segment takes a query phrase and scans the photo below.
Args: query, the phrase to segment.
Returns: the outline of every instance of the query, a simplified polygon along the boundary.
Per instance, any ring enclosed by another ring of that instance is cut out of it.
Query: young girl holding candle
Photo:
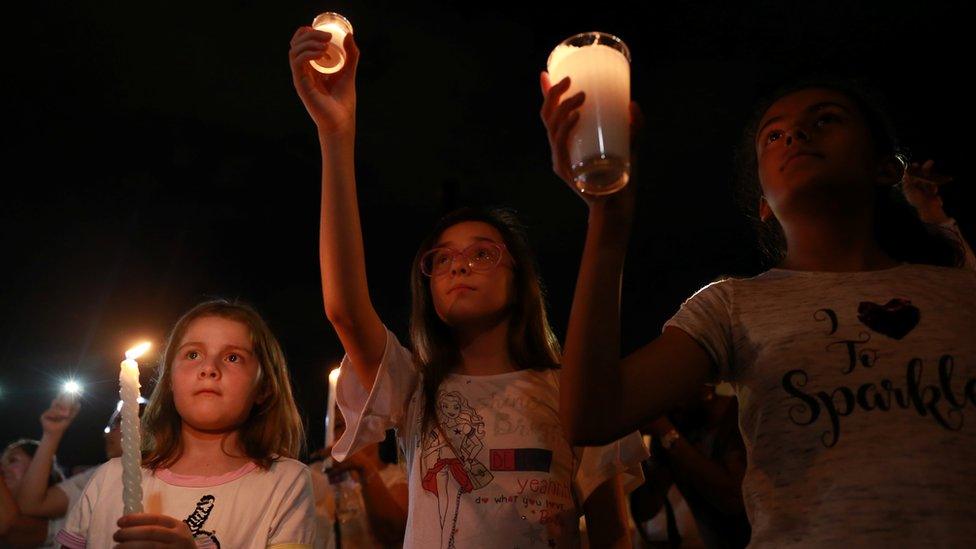
[[[78,504],[69,512],[67,523],[57,539],[66,547],[139,547],[148,546],[264,548],[269,547],[312,547],[315,529],[314,504],[308,467],[295,460],[302,443],[302,425],[293,397],[282,350],[264,320],[250,307],[225,301],[209,301],[192,308],[174,326],[161,358],[156,385],[142,418],[144,447],[142,477],[144,512],[123,516],[122,465],[116,458],[101,467],[87,486]]]
[[[574,547],[579,544],[578,517],[585,512],[590,539],[599,547],[630,547],[621,493],[640,482],[639,462],[647,453],[637,433],[607,447],[590,449],[573,448],[564,435],[558,417],[558,345],[547,321],[540,284],[525,237],[509,214],[462,209],[443,219],[421,245],[413,263],[411,335],[413,351],[408,351],[384,325],[372,306],[367,285],[353,165],[355,125],[355,73],[359,53],[351,34],[344,40],[348,55],[344,68],[333,76],[316,73],[308,64],[323,54],[330,35],[307,28],[298,29],[291,43],[290,59],[295,88],[318,129],[323,159],[320,249],[325,310],[347,353],[338,382],[338,402],[348,427],[332,453],[339,460],[368,444],[382,440],[387,429],[394,427],[406,459],[409,507],[404,547]]]
[[[971,495],[976,491],[976,426],[968,415],[976,399],[976,272],[958,268],[960,254],[943,235],[926,228],[894,199],[903,168],[884,117],[855,87],[827,82],[785,90],[765,104],[747,130],[743,172],[754,194],[751,203],[766,230],[784,244],[778,265],[754,278],[729,279],[710,284],[688,299],[655,340],[622,360],[619,354],[619,288],[632,204],[627,194],[589,200],[589,225],[564,356],[565,378],[560,411],[574,441],[598,444],[661,414],[709,380],[731,380],[740,402],[739,420],[749,457],[743,490],[755,545],[967,546],[976,534]],[[574,106],[560,101],[566,85],[543,82],[543,116],[556,151],[564,149]],[[556,152],[556,171],[565,174],[564,153]],[[688,444],[675,432],[666,435],[673,445]]]

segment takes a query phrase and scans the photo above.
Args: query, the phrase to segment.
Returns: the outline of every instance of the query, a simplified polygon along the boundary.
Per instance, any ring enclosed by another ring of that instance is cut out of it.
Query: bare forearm
[[[62,435],[56,434],[44,433],[34,456],[25,473],[20,490],[17,495],[17,501],[22,512],[29,515],[48,517],[60,517],[67,513],[67,502],[65,497],[62,505],[48,497],[49,490],[53,490],[48,484],[54,460]]]
[[[5,537],[19,514],[19,509],[5,482],[0,477],[0,538]]]
[[[583,505],[586,518],[587,532],[591,547],[600,547],[628,549],[632,546],[630,541],[629,522],[626,512],[625,496],[618,476],[601,484],[590,496]]]
[[[736,513],[744,511],[741,490],[741,478],[738,478],[721,464],[707,458],[698,449],[683,438],[679,438],[668,451],[670,467],[676,479],[684,485],[691,485],[711,503],[726,513]]]
[[[363,242],[354,171],[354,133],[321,137],[323,165],[320,228],[320,260],[323,295],[326,313],[348,354],[361,382],[368,388],[372,386],[376,369],[384,348],[385,330],[371,303],[367,285]]]
[[[322,169],[322,182],[320,229],[320,258],[323,294],[326,310],[335,316],[344,317],[354,316],[358,310],[370,304],[366,279],[364,252],[354,169],[354,134],[321,137]]]
[[[395,490],[389,489],[377,472],[369,474],[366,478],[363,494],[368,517],[370,523],[385,543],[395,543],[403,540],[406,527],[407,510],[406,491],[400,494]]]
[[[630,230],[610,226],[607,210],[594,205],[591,214],[564,347],[560,400],[562,420],[568,436],[576,444],[590,443],[603,436],[605,427],[618,424],[621,387],[620,362],[620,291],[627,239]]]

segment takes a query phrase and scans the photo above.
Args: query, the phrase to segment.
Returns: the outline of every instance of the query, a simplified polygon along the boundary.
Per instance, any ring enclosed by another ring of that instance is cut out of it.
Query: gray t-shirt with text
[[[710,284],[688,299],[667,325],[688,333],[709,353],[716,367],[714,377],[732,382],[740,402],[739,422],[748,453],[748,467],[742,488],[756,546],[832,546],[836,545],[969,546],[976,537],[976,514],[972,503],[976,492],[976,273],[967,270],[905,264],[887,270],[849,273],[802,272],[774,269],[752,279],[729,279]]]

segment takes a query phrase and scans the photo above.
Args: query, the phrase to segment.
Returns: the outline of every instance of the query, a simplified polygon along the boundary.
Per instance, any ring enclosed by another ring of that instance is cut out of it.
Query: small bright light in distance
[[[109,434],[110,433],[110,429],[109,427],[105,427],[103,431],[105,434]]]
[[[62,387],[62,391],[67,394],[76,395],[80,394],[82,391],[82,387],[77,381],[73,380],[69,380],[64,383]]]

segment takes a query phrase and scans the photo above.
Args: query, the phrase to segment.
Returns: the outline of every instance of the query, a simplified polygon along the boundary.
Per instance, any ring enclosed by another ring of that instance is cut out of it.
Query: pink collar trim
[[[238,469],[221,475],[215,476],[182,475],[173,472],[169,469],[163,469],[156,472],[156,476],[166,483],[174,486],[200,488],[201,487],[212,487],[228,483],[238,479],[244,476],[257,468],[257,464],[253,462],[249,462]]]

